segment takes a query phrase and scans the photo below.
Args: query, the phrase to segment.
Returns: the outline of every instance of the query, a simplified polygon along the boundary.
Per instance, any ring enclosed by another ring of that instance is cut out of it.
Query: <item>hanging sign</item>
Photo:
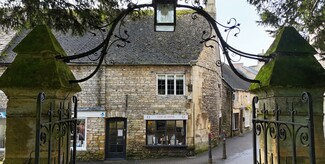
[[[188,119],[188,115],[144,115],[144,120],[186,120]]]

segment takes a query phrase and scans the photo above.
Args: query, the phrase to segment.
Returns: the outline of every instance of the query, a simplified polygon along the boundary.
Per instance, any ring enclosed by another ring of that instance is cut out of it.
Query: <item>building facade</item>
[[[220,132],[220,125],[222,93],[221,69],[214,64],[219,60],[219,50],[209,48],[200,43],[202,37],[204,37],[202,29],[208,29],[209,25],[204,18],[199,17],[193,21],[191,15],[178,16],[178,24],[174,33],[155,33],[151,24],[153,18],[147,17],[135,21],[128,19],[123,23],[122,30],[128,30],[127,35],[116,29],[115,34],[120,37],[129,37],[130,44],[117,39],[115,43],[109,50],[104,63],[94,77],[80,84],[83,91],[77,94],[78,102],[77,152],[78,160],[131,159],[157,158],[163,156],[182,156],[191,155],[208,149],[208,134],[212,133],[215,146]],[[78,54],[94,47],[102,41],[105,34],[100,32],[95,35],[89,33],[82,37],[66,35],[58,32],[54,32],[57,39],[68,55]],[[77,79],[84,77],[94,70],[97,63],[91,59],[99,57],[94,54],[88,58],[75,60],[68,64]],[[1,66],[1,73],[6,69],[6,65],[10,64],[14,59],[15,55],[12,50],[29,31],[24,31],[17,34],[3,51],[0,58]],[[6,98],[2,93],[1,98],[1,109],[5,116]],[[116,44],[126,44],[126,48],[116,48]],[[5,120],[3,124],[5,130]]]
[[[223,106],[222,109],[224,115],[222,118],[224,122],[224,128],[226,131],[227,136],[237,136],[252,130],[252,100],[254,95],[248,91],[250,83],[243,80],[238,77],[231,69],[229,65],[225,64],[222,66],[223,84],[223,89],[224,101],[222,101]],[[245,76],[246,74],[239,69],[237,70]],[[241,67],[245,67],[242,64]]]

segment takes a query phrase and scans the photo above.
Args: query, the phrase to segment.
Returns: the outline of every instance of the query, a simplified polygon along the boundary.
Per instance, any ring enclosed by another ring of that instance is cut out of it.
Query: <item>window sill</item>
[[[87,151],[87,149],[85,148],[77,148],[76,151]]]
[[[76,151],[87,151],[87,148],[85,147],[76,147]],[[71,149],[73,149],[72,146]]]
[[[187,145],[146,145],[143,147],[148,148],[187,148]]]

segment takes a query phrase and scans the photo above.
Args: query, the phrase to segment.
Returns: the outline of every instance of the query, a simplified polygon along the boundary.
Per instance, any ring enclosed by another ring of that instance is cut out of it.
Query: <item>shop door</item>
[[[106,134],[105,157],[107,160],[118,159],[125,159],[126,157],[126,119],[124,118],[110,118],[106,120]]]

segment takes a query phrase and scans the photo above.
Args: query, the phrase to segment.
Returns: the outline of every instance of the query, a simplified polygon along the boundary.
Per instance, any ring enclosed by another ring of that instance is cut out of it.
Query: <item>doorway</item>
[[[126,118],[109,118],[107,119],[106,120],[106,125],[105,150],[105,159],[107,160],[111,160],[126,159]]]

